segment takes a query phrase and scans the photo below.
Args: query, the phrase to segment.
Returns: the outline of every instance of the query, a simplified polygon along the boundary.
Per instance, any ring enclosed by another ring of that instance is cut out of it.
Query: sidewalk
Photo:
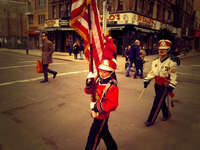
[[[83,58],[85,59],[81,60],[79,59],[80,57],[80,55],[78,55],[78,59],[74,59],[73,53],[70,57],[69,53],[65,52],[54,52],[53,55],[53,59],[55,59],[67,61],[72,61],[77,62],[86,63],[88,62],[86,58],[84,56]],[[159,56],[157,55],[149,55],[145,57],[145,62],[146,60],[145,66],[147,67],[144,67],[144,72],[148,72],[151,66],[150,65],[153,60]],[[123,55],[118,55],[117,58],[117,72],[125,71],[124,67],[125,63],[125,58],[121,56]],[[0,51],[2,51],[18,53],[26,55],[26,50],[24,49],[14,49],[0,48]],[[188,58],[186,57],[191,57],[195,56],[200,55],[200,52],[195,51],[197,50],[192,49],[190,52],[182,56],[181,55],[181,59]],[[41,50],[39,49],[31,49],[28,51],[28,55],[34,56],[41,57]]]
[[[71,56],[66,52],[54,52],[53,55],[53,59],[58,59],[68,61],[83,61],[79,59],[78,59],[74,59],[73,53]],[[0,51],[4,51],[18,53],[27,55],[26,52],[26,50],[24,49],[13,49],[1,48]],[[40,49],[32,49],[28,50],[28,55],[41,57],[42,54],[40,53],[42,53]],[[79,55],[78,55],[78,58],[81,56]]]

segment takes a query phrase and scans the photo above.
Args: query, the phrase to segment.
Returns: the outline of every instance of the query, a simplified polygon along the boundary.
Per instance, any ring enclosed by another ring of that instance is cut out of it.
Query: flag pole
[[[90,53],[89,62],[90,60],[89,65],[90,70],[93,74],[94,71],[93,66],[93,53],[92,42],[92,38],[91,25],[91,21],[90,8],[90,4],[88,4],[88,19],[89,33],[89,41],[90,49]]]
[[[88,20],[89,34],[89,38],[90,52],[89,63],[89,67],[91,72],[94,73],[93,64],[93,53],[92,42],[92,38],[91,23],[91,18],[90,9],[91,5],[89,3],[88,5]],[[91,81],[93,85],[92,95],[90,96],[92,96],[92,100],[91,101],[95,102],[96,101],[95,92],[95,87],[94,78],[92,78]]]

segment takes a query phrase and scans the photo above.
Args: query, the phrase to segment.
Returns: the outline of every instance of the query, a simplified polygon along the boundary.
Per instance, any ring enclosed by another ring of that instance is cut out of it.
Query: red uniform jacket
[[[110,112],[115,110],[118,106],[118,100],[119,90],[116,84],[114,84],[111,80],[110,82],[106,84],[102,84],[98,81],[97,80],[95,87],[96,99],[96,103],[94,107],[94,111],[97,112],[99,112],[99,116],[95,118],[100,119],[104,119],[109,117]],[[89,89],[85,88],[85,92],[88,94],[90,94],[92,93],[92,89]],[[107,86],[109,86],[106,93],[104,97],[102,96],[105,94],[103,94],[106,87]]]

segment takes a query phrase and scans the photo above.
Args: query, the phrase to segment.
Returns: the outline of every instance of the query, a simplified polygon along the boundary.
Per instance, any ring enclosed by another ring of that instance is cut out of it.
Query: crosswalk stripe
[[[29,64],[31,65],[26,65],[12,66],[0,67],[0,70],[9,69],[23,68],[24,67],[36,66],[36,64]],[[67,63],[53,63],[52,65],[65,64]]]
[[[39,77],[29,79],[21,80],[12,81],[1,83],[0,82],[0,86],[13,85],[11,84],[20,83],[30,82],[43,79],[43,76],[41,76]],[[82,70],[82,71],[68,72],[62,73],[58,73],[57,76],[62,76],[76,74],[87,72],[89,71],[87,70]]]
[[[24,65],[22,66],[12,66],[0,67],[0,70],[8,69],[12,69],[25,67],[36,66],[34,65]]]
[[[35,63],[37,61],[20,61],[20,63]]]
[[[200,67],[200,65],[192,65],[192,67]]]
[[[200,78],[200,75],[196,74],[189,73],[177,72],[178,74],[183,75],[196,77]]]

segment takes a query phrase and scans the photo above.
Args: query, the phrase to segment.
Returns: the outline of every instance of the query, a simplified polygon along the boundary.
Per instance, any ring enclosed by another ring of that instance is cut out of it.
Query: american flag
[[[75,29],[75,30],[84,40],[84,47],[85,55],[88,60],[90,60],[90,48],[89,27],[88,20],[89,22],[88,11],[88,6],[90,3],[90,13],[91,27],[92,43],[93,56],[96,68],[97,72],[98,71],[98,67],[102,59],[104,45],[103,44],[103,34],[102,34],[100,25],[99,20],[99,14],[97,6],[96,0],[72,0],[71,12],[70,21],[70,26]],[[91,72],[91,68],[89,66],[90,70]]]

